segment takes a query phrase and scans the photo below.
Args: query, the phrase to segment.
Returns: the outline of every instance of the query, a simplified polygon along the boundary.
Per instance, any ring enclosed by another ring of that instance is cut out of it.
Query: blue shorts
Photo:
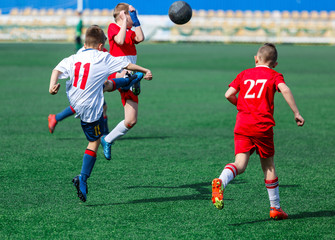
[[[104,126],[104,119],[102,114],[100,118],[98,121],[97,121],[90,123],[85,122],[81,121],[81,125],[84,132],[88,141],[93,142],[99,139],[102,135],[103,130]]]

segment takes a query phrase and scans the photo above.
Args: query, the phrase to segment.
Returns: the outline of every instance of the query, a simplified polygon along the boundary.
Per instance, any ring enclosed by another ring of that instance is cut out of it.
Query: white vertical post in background
[[[83,0],[77,0],[77,10],[78,12],[82,12],[83,10]]]

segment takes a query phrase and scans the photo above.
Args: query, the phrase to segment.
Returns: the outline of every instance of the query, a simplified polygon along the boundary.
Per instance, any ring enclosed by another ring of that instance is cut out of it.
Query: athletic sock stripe
[[[85,154],[89,155],[96,158],[96,153],[93,151],[89,149],[86,149],[85,152]]]
[[[77,113],[76,112],[72,107],[71,105],[70,108],[73,113]]]
[[[277,178],[272,180],[268,180],[264,179],[265,184],[266,188],[271,189],[275,188],[279,186],[278,177]]]
[[[112,91],[115,91],[116,89],[116,84],[114,80],[112,78],[111,80],[113,83],[113,87]]]
[[[237,167],[233,164],[227,164],[227,166],[232,166],[235,170],[236,173],[238,173]]]
[[[224,169],[226,169],[230,170],[233,174],[234,178],[235,178],[237,174],[235,170],[235,169],[230,166],[226,165]]]
[[[269,184],[273,183],[278,182],[278,177],[272,180],[268,180],[264,179],[265,184]]]
[[[238,174],[238,171],[235,165],[231,164],[227,164],[225,167],[225,169],[228,169],[232,171],[234,175],[235,178]]]

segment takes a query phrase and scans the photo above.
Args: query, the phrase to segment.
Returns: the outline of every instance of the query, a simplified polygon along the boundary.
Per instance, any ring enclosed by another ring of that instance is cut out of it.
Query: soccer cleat
[[[144,76],[144,74],[140,72],[136,72],[138,73],[133,74],[129,76],[130,75],[127,75],[127,79],[128,77],[130,81],[128,85],[121,88],[120,89],[124,91],[128,91],[132,86],[140,82],[141,80]]]
[[[101,144],[103,148],[103,152],[105,157],[107,160],[111,160],[111,149],[112,143],[109,143],[105,141],[105,136],[102,136],[101,139]]]
[[[218,178],[215,178],[212,182],[212,202],[217,209],[222,210],[224,206],[223,197],[224,188],[223,188],[222,184],[222,180]]]
[[[135,83],[131,88],[131,92],[132,91],[134,95],[138,96],[139,95],[141,91],[140,82]]]
[[[74,186],[75,186],[77,190],[77,194],[81,201],[86,202],[87,198],[88,189],[87,184],[86,182],[82,180],[82,176],[81,175],[77,175],[79,176],[74,177],[72,181]]]
[[[270,210],[270,218],[274,219],[275,220],[281,220],[286,219],[288,218],[288,214],[284,212],[281,208],[277,209],[275,207],[271,207]]]
[[[49,132],[52,134],[53,133],[58,122],[57,121],[55,117],[57,115],[51,114],[48,116],[48,122]]]

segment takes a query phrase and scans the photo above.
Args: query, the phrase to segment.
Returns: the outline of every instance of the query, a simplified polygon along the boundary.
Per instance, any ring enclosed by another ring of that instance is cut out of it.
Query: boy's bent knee
[[[135,120],[131,121],[129,121],[125,122],[125,126],[129,129],[130,129],[136,125],[137,121]]]

